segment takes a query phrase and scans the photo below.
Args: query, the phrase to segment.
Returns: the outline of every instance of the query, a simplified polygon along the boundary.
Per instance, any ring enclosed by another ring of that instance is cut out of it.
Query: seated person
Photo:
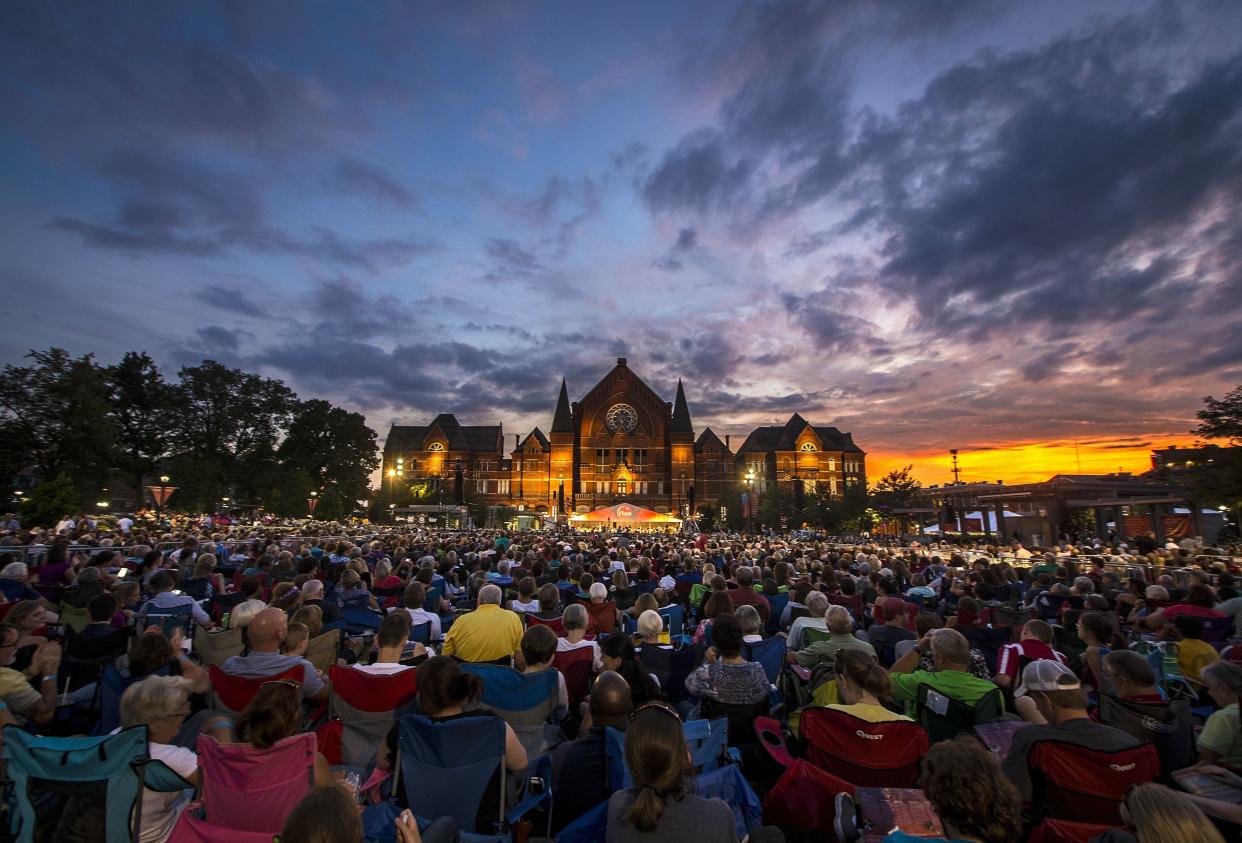
[[[1226,843],[1219,829],[1206,816],[1217,801],[1172,790],[1164,785],[1153,783],[1141,783],[1129,789],[1120,807],[1120,813],[1127,830],[1114,829],[1092,838],[1092,843],[1208,843]],[[1242,806],[1230,806],[1241,812]]]
[[[979,678],[969,672],[971,658],[969,643],[961,633],[954,629],[932,629],[912,651],[897,661],[890,669],[894,699],[903,702],[917,701],[919,685],[926,685],[946,696],[972,707],[997,687],[994,683]],[[929,651],[932,655],[934,670],[928,671],[916,669],[921,657]]]
[[[610,798],[607,811],[607,843],[629,843],[639,841],[711,840],[715,843],[736,843],[737,839],[732,810],[724,800],[702,798],[689,791],[687,785],[692,780],[686,769],[691,757],[685,739],[682,722],[674,710],[665,703],[654,702],[637,708],[626,729],[625,758],[634,782],[632,787],[615,792]],[[740,645],[740,629],[734,637]]]
[[[639,648],[648,647],[664,647],[669,650],[670,645],[663,645],[660,640],[663,629],[664,619],[656,610],[645,610],[638,619],[637,628],[636,644]]]
[[[790,651],[795,651],[805,648],[805,630],[812,627],[827,632],[827,627],[825,618],[830,602],[825,594],[819,591],[812,591],[805,597],[805,604],[806,614],[794,619],[789,627],[787,646]],[[794,604],[791,598],[790,605]]]
[[[236,742],[247,743],[259,750],[269,749],[280,741],[299,733],[303,729],[304,717],[301,702],[301,696],[296,683],[288,681],[275,681],[262,684],[255,696],[239,717],[233,731]],[[322,787],[336,782],[331,769],[322,753],[316,752],[314,767],[315,786]]]
[[[274,676],[296,666],[303,670],[302,692],[306,699],[321,703],[328,698],[329,688],[315,667],[304,658],[280,654],[280,646],[287,635],[288,620],[283,611],[273,608],[265,608],[254,616],[246,628],[251,651],[247,655],[229,657],[221,666],[221,670],[230,675],[251,677]]]
[[[595,641],[585,639],[588,622],[588,618],[585,607],[579,604],[572,604],[566,607],[561,618],[566,635],[557,639],[557,652],[565,652],[583,648],[590,648],[594,654],[594,668],[596,672],[602,670],[602,664],[599,644]]]
[[[833,605],[827,609],[826,620],[829,638],[809,644],[802,650],[789,652],[786,659],[792,664],[798,664],[804,667],[811,668],[824,661],[832,661],[840,650],[857,650],[875,659],[875,650],[871,644],[856,637],[852,632],[853,621],[846,607]]]
[[[891,663],[885,661],[885,652],[888,659],[895,659],[895,649],[898,642],[914,639],[916,634],[911,631],[909,617],[913,606],[899,597],[893,596],[885,599],[876,604],[882,608],[885,619],[884,624],[872,624],[867,631],[868,639],[879,656],[882,665],[888,667]]]
[[[892,683],[889,675],[871,655],[856,649],[842,649],[835,652],[834,661],[837,690],[841,703],[829,704],[828,708],[842,711],[869,722],[908,721],[912,719],[907,716],[893,712],[884,704],[892,701]]]
[[[918,785],[944,825],[946,837],[917,837],[895,829],[883,838],[883,843],[1009,843],[1022,839],[1021,804],[1013,784],[1007,780],[993,756],[976,740],[967,735],[934,744],[923,760]],[[845,843],[851,843],[860,837],[855,800],[844,792],[837,800],[837,837]]]
[[[119,603],[115,595],[110,593],[103,593],[91,599],[88,605],[88,623],[80,632],[72,635],[70,640],[85,642],[95,639],[114,637],[122,638],[133,634],[134,628],[128,625],[120,629],[113,626],[112,622],[118,610]],[[90,658],[88,656],[70,651],[69,655]]]
[[[1177,661],[1183,676],[1193,684],[1196,689],[1203,685],[1202,674],[1203,669],[1219,660],[1219,655],[1212,645],[1202,640],[1203,622],[1201,618],[1180,615],[1173,622],[1169,637],[1178,642]]]
[[[1136,747],[1140,744],[1134,737],[1119,729],[1091,721],[1087,711],[1087,695],[1076,675],[1066,666],[1055,660],[1042,659],[1030,663],[1023,670],[1021,683],[1014,692],[1016,710],[1032,725],[1015,731],[1009,752],[1003,763],[1004,772],[1017,785],[1022,802],[1030,802],[1033,797],[1033,788],[1027,757],[1037,741],[1055,741],[1111,753]]]
[[[372,664],[355,663],[352,668],[367,673],[377,675],[388,675],[414,669],[415,665],[408,662],[427,656],[428,650],[420,643],[412,643],[408,641],[410,626],[409,617],[403,612],[393,612],[382,621],[375,637],[374,645],[377,649],[377,654]]]
[[[525,631],[521,642],[522,670],[523,674],[533,674],[551,671],[555,672],[558,680],[557,703],[553,716],[554,722],[560,722],[568,715],[568,699],[567,688],[564,677],[554,665],[554,661],[557,648],[557,637],[550,627],[536,624]]]
[[[140,616],[151,614],[161,614],[187,606],[193,618],[201,625],[209,627],[213,625],[211,619],[198,603],[191,596],[174,594],[174,579],[168,571],[158,571],[152,575],[149,586],[154,596],[138,611]]]
[[[632,701],[636,705],[659,698],[661,690],[658,680],[638,661],[635,648],[630,637],[623,635],[609,635],[600,643],[599,648],[603,670],[613,671],[621,675],[630,684]]]
[[[305,656],[309,642],[309,629],[302,623],[290,622],[287,626],[286,638],[281,643],[279,651],[282,655],[301,658]]]
[[[55,713],[58,701],[57,673],[61,660],[61,649],[59,643],[51,642],[38,648],[32,658],[32,665],[36,667],[39,678],[39,691],[35,691],[25,675],[9,666],[13,662],[21,632],[15,627],[5,623],[0,625],[0,702],[4,702],[4,710],[0,714],[11,714],[42,724],[50,722]]]
[[[996,653],[996,684],[1004,688],[1011,688],[1017,683],[1019,671],[1028,664],[1039,659],[1051,659],[1067,665],[1068,661],[1063,655],[1052,648],[1053,635],[1051,626],[1047,621],[1033,620],[1023,625],[1017,644],[1006,644]]]
[[[737,608],[735,615],[743,633],[743,644],[750,644],[759,643],[763,641],[762,633],[763,629],[762,621],[756,609],[749,605],[744,605]]]
[[[915,648],[920,640],[932,630],[942,628],[944,622],[941,616],[926,612],[918,614],[915,623],[915,629],[918,639],[898,643],[895,651],[897,658],[901,658]],[[952,627],[962,633],[971,644],[969,672],[981,679],[992,681],[992,675],[983,652],[972,644],[970,627]],[[929,652],[922,655],[916,667],[917,670],[931,671],[935,669],[932,656]]]
[[[754,705],[768,698],[770,686],[762,664],[745,660],[742,656],[742,631],[734,615],[724,615],[717,618],[713,626],[713,645],[705,653],[705,663],[696,668],[685,680],[685,687],[692,698],[701,702],[704,697],[725,705],[736,706]]]
[[[553,620],[558,618],[562,615],[559,608],[560,598],[560,592],[554,583],[546,583],[540,587],[537,593],[539,608],[534,614],[539,620]]]
[[[1162,629],[1165,625],[1174,623],[1177,618],[1183,616],[1202,619],[1223,619],[1226,614],[1214,608],[1215,596],[1208,586],[1196,583],[1188,588],[1183,601],[1170,606],[1155,608],[1143,617],[1136,618],[1131,622],[1136,630],[1154,631]]]
[[[535,595],[536,589],[536,580],[532,577],[523,577],[517,584],[518,596],[509,602],[508,608],[515,612],[531,613],[538,612],[541,607]]]
[[[405,605],[404,611],[409,617],[411,626],[428,623],[429,641],[439,641],[442,637],[442,627],[440,617],[435,613],[424,608],[426,597],[426,587],[421,583],[416,581],[405,588],[403,599]],[[391,612],[400,612],[402,609],[394,608]]]
[[[1220,708],[1209,716],[1198,737],[1199,765],[1214,764],[1242,770],[1242,732],[1239,720],[1239,702],[1242,698],[1242,667],[1231,662],[1219,661],[1204,669],[1203,676],[1207,692]]]
[[[457,618],[443,640],[442,655],[455,656],[463,661],[472,662],[492,662],[511,657],[519,649],[523,633],[523,625],[519,615],[502,607],[503,591],[498,585],[488,584],[479,589],[477,608]]]
[[[128,671],[131,678],[155,675],[162,670],[173,676],[183,676],[190,680],[192,693],[201,694],[210,690],[210,676],[207,670],[195,662],[185,653],[183,633],[181,629],[174,630],[172,637],[167,637],[160,628],[154,626],[133,638],[128,654]]]
[[[1149,661],[1138,653],[1128,650],[1115,650],[1102,657],[1103,684],[1107,690],[1110,686],[1114,695],[1124,701],[1147,705],[1164,704],[1167,700],[1158,688],[1156,674]]]
[[[339,608],[343,611],[347,609],[370,609],[374,611],[380,610],[378,604],[371,592],[364,587],[361,576],[356,570],[346,569],[341,574],[336,595],[336,602]]]
[[[302,587],[303,600],[302,607],[315,606],[321,609],[323,623],[332,624],[339,620],[340,616],[339,607],[335,601],[325,601],[324,596],[324,583],[318,579],[310,579]],[[256,580],[256,592],[258,586]]]

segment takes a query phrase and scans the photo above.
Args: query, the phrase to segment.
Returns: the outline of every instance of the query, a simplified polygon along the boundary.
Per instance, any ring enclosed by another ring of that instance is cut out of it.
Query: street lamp
[[[317,503],[318,492],[312,491],[308,499],[307,500],[309,513],[310,517],[313,517]]]
[[[162,520],[162,510],[165,503],[169,497],[176,489],[176,487],[169,486],[170,476],[166,475],[159,476],[160,486],[149,486],[148,488],[152,495],[155,501],[157,510],[157,518]]]
[[[747,470],[746,481],[748,489],[747,504],[745,508],[745,512],[748,518],[750,526],[750,531],[753,532],[754,516],[754,507],[753,490],[755,479],[755,475],[753,466]]]

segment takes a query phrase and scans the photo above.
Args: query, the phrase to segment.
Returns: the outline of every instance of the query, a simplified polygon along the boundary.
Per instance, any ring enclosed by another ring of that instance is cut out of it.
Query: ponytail
[[[626,821],[633,825],[639,831],[646,832],[655,830],[664,811],[665,801],[653,787],[648,785],[640,788],[636,797],[625,816]]]

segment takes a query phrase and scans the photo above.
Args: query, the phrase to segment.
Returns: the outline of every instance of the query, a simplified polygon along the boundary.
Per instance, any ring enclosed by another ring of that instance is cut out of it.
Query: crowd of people
[[[868,831],[894,843],[913,839],[911,829],[876,829],[871,802],[839,765],[863,768],[872,760],[817,745],[818,709],[854,718],[860,734],[915,727],[925,746],[905,786],[918,787],[940,823],[931,839],[996,843],[1018,840],[1050,821],[1073,821],[1050,794],[1077,786],[1046,761],[1049,747],[1119,759],[1123,781],[1144,746],[1155,746],[1155,766],[1100,809],[1115,820],[1092,830],[1092,839],[1146,843],[1235,839],[1242,822],[1242,646],[1242,559],[1191,539],[1158,547],[986,544],[773,535],[458,531],[337,526],[310,537],[271,527],[187,524],[180,530],[132,520],[112,534],[68,517],[57,532],[8,529],[0,539],[0,723],[51,736],[106,735],[145,726],[150,755],[184,779],[183,791],[143,790],[141,843],[176,840],[183,816],[221,822],[191,799],[218,767],[200,754],[241,747],[258,766],[307,733],[316,735],[297,801],[268,810],[261,829],[288,843],[455,839],[463,832],[569,833],[597,814],[600,840],[802,840],[810,817],[833,816],[833,828],[819,830],[845,843]],[[406,719],[431,730],[495,728],[494,769],[467,795],[479,807],[470,818],[425,815],[419,795],[446,786],[428,775],[404,776],[401,757],[416,745]],[[340,669],[378,682],[408,675],[417,699],[371,740],[365,764],[346,764],[330,737],[340,714]],[[699,791],[703,770],[686,725],[706,720],[727,722],[729,756],[765,808],[760,819]],[[97,799],[63,795],[43,805],[42,822],[55,840],[100,840]],[[800,804],[781,800],[797,764],[805,761],[827,774]],[[526,707],[487,686],[496,680],[515,690],[543,689],[534,724]],[[504,807],[542,789],[545,796],[522,819],[507,818]],[[234,682],[250,682],[247,703],[233,711],[220,703]],[[618,783],[609,741],[620,740],[627,781]],[[759,723],[775,723],[782,750],[760,738]]]

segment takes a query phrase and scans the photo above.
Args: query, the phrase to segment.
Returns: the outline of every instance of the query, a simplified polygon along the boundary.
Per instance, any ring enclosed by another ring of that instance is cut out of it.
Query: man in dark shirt
[[[554,782],[572,782],[570,787],[558,789],[554,803],[553,831],[557,831],[609,798],[614,788],[609,787],[608,764],[606,746],[606,727],[625,729],[631,706],[631,691],[624,678],[614,671],[604,671],[598,676],[591,691],[589,716],[579,737],[556,747],[552,752],[553,778]]]
[[[911,609],[911,605],[899,597],[891,596],[879,602],[885,618],[884,624],[872,624],[867,631],[867,636],[883,667],[891,667],[895,660],[895,650],[897,642],[916,639],[916,634],[907,628],[907,615]]]
[[[735,609],[743,605],[753,605],[759,613],[765,627],[769,621],[771,608],[768,599],[754,590],[754,576],[753,569],[743,565],[736,568],[735,577],[737,587],[728,591]]]
[[[324,623],[333,623],[340,619],[340,611],[337,602],[324,600],[324,587],[321,580],[313,579],[306,582],[302,590],[304,597],[303,606],[318,606],[322,611]]]
[[[1068,667],[1055,660],[1045,659],[1029,663],[1022,672],[1022,682],[1015,691],[1015,707],[1030,724],[1014,733],[1011,746],[1002,766],[1006,775],[1017,787],[1024,803],[1033,799],[1033,786],[1028,762],[1031,749],[1038,741],[1055,741],[1098,751],[1113,752],[1139,747],[1139,741],[1124,731],[1091,721],[1087,712],[1087,696],[1078,679]]]

